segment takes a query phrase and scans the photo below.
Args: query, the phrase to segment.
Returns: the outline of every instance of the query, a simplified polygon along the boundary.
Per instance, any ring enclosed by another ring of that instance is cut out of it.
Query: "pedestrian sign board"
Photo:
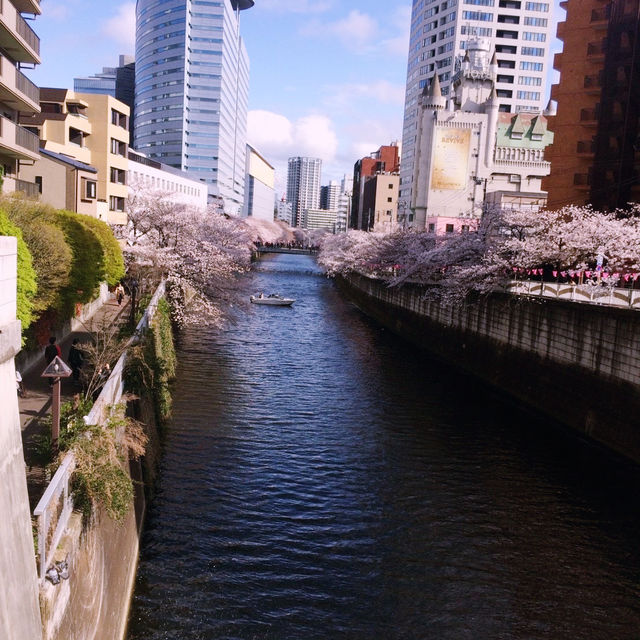
[[[46,368],[41,375],[43,377],[69,377],[72,373],[71,368],[57,355]]]

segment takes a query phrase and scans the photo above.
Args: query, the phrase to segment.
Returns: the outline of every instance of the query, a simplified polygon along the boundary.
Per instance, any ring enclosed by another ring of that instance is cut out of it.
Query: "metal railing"
[[[47,569],[51,563],[57,547],[67,526],[73,510],[73,501],[71,493],[71,477],[75,467],[75,460],[72,453],[68,453],[59,467],[34,511],[34,515],[37,519],[38,567],[40,580],[44,581]]]
[[[73,511],[73,497],[71,493],[71,478],[76,465],[73,453],[69,452],[56,472],[35,509],[34,514],[37,521],[38,536],[37,544],[39,578],[45,580],[47,569],[51,563],[57,547],[63,535]],[[118,361],[88,415],[83,418],[87,425],[99,425],[108,416],[112,406],[118,403],[122,397],[123,389],[122,373],[126,362],[126,351]],[[133,344],[149,327],[157,309],[158,303],[165,291],[165,286],[163,281],[157,289],[136,329],[134,336],[129,340],[129,345]]]
[[[15,179],[15,191],[24,193],[28,198],[38,198],[40,195],[40,188],[38,184],[19,179]]]
[[[40,54],[40,40],[34,31],[20,14],[16,12],[16,31],[25,41],[32,50],[39,56]]]
[[[39,137],[23,127],[16,125],[16,137],[15,141],[17,145],[32,152],[37,154],[39,151]]]
[[[509,289],[512,294],[519,295],[543,297],[582,303],[593,304],[640,310],[640,290],[628,288],[616,288],[586,284],[582,285],[544,282],[525,280],[515,280],[510,283]]]
[[[39,104],[40,96],[40,91],[37,85],[34,84],[29,78],[16,68],[16,88],[34,102],[34,103]]]

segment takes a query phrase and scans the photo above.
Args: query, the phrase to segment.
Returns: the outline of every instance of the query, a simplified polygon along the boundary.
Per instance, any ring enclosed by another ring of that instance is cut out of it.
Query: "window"
[[[542,78],[538,77],[524,76],[520,76],[519,79],[518,84],[525,85],[537,86],[541,86],[542,82]]]
[[[524,18],[524,24],[528,26],[547,27],[547,19],[543,18],[533,17],[528,16]]]
[[[515,68],[515,61],[511,60],[498,60],[498,68],[502,68],[513,69]]]
[[[470,228],[469,225],[462,225],[461,227],[461,231],[462,233],[466,233],[469,232]]]
[[[112,138],[111,141],[111,153],[115,155],[126,156],[126,150],[127,146],[126,143]]]
[[[463,11],[462,16],[463,20],[489,21],[493,21],[493,13],[488,13],[477,11]]]
[[[389,183],[388,186],[389,189],[393,189],[393,183]]]
[[[43,188],[43,183],[42,176],[35,176],[34,181],[37,186],[38,184],[38,189],[40,194],[42,194]]]
[[[521,9],[521,2],[517,0],[499,0],[499,7],[508,9],[519,10]]]
[[[535,62],[520,62],[520,70],[539,71],[543,71],[543,63]]]
[[[544,48],[530,47],[522,47],[521,50],[522,55],[540,56],[541,57],[545,55],[545,51]]]
[[[516,54],[517,52],[517,47],[512,45],[506,45],[496,44],[495,49],[496,53],[507,54]]]
[[[549,4],[545,3],[533,2],[525,2],[525,9],[531,11],[549,12]]]
[[[514,80],[514,76],[510,75],[502,75],[498,74],[497,77],[497,82],[500,83],[508,83],[512,84]]]
[[[495,92],[497,93],[497,97],[504,98],[512,98],[512,90],[499,89]]]
[[[430,233],[434,233],[435,231],[435,224],[433,223],[429,223],[428,226],[428,232]]]
[[[518,35],[517,31],[503,30],[497,30],[496,35],[498,38],[513,39],[517,39]]]
[[[537,101],[540,99],[540,92],[521,91],[517,91],[517,98],[519,99]]]
[[[83,146],[84,133],[83,132],[72,127],[69,127],[69,142],[77,145],[81,147]]]
[[[387,200],[387,202],[392,202],[393,200],[393,198],[392,197],[388,197]]]
[[[480,37],[492,37],[493,28],[471,26],[469,25],[463,25],[461,28],[461,35],[474,35]]]
[[[110,179],[112,183],[120,184],[122,185],[126,184],[126,171],[122,169],[111,167],[110,172]]]
[[[497,19],[498,23],[513,24],[519,24],[519,16],[509,15],[499,15]]]
[[[88,180],[84,179],[84,187],[83,191],[84,193],[84,199],[96,199],[96,182],[92,180]]]
[[[445,229],[446,233],[453,233],[454,229],[454,225],[452,224],[446,224],[446,225]]]
[[[111,120],[112,124],[123,128],[127,130],[127,116],[112,108],[111,113]]]
[[[494,0],[464,0],[465,5],[466,4],[478,5],[487,6],[494,6]]]
[[[125,200],[123,197],[110,196],[110,210],[124,212]]]
[[[546,34],[541,32],[528,32],[526,31],[522,33],[522,40],[541,42],[546,42]]]

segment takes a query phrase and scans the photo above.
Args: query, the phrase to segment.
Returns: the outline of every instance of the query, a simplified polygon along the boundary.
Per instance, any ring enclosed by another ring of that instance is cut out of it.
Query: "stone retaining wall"
[[[640,460],[640,311],[544,299],[533,300],[517,296],[497,294],[469,306],[449,307],[423,298],[421,290],[414,285],[392,290],[379,281],[359,274],[337,279],[339,285],[363,311],[388,328],[439,357],[485,380],[526,404],[636,462]]]

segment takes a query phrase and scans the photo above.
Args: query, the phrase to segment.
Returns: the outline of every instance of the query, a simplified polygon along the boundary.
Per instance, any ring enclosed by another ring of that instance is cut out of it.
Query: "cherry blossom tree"
[[[188,207],[165,192],[140,189],[133,192],[129,199],[129,225],[126,251],[131,261],[146,266],[167,279],[167,286],[175,321],[182,325],[196,319],[200,322],[204,320],[217,324],[228,318],[232,309],[241,305],[247,296],[237,275],[249,270],[252,245],[246,226],[238,219],[229,218],[212,210],[203,211]]]

